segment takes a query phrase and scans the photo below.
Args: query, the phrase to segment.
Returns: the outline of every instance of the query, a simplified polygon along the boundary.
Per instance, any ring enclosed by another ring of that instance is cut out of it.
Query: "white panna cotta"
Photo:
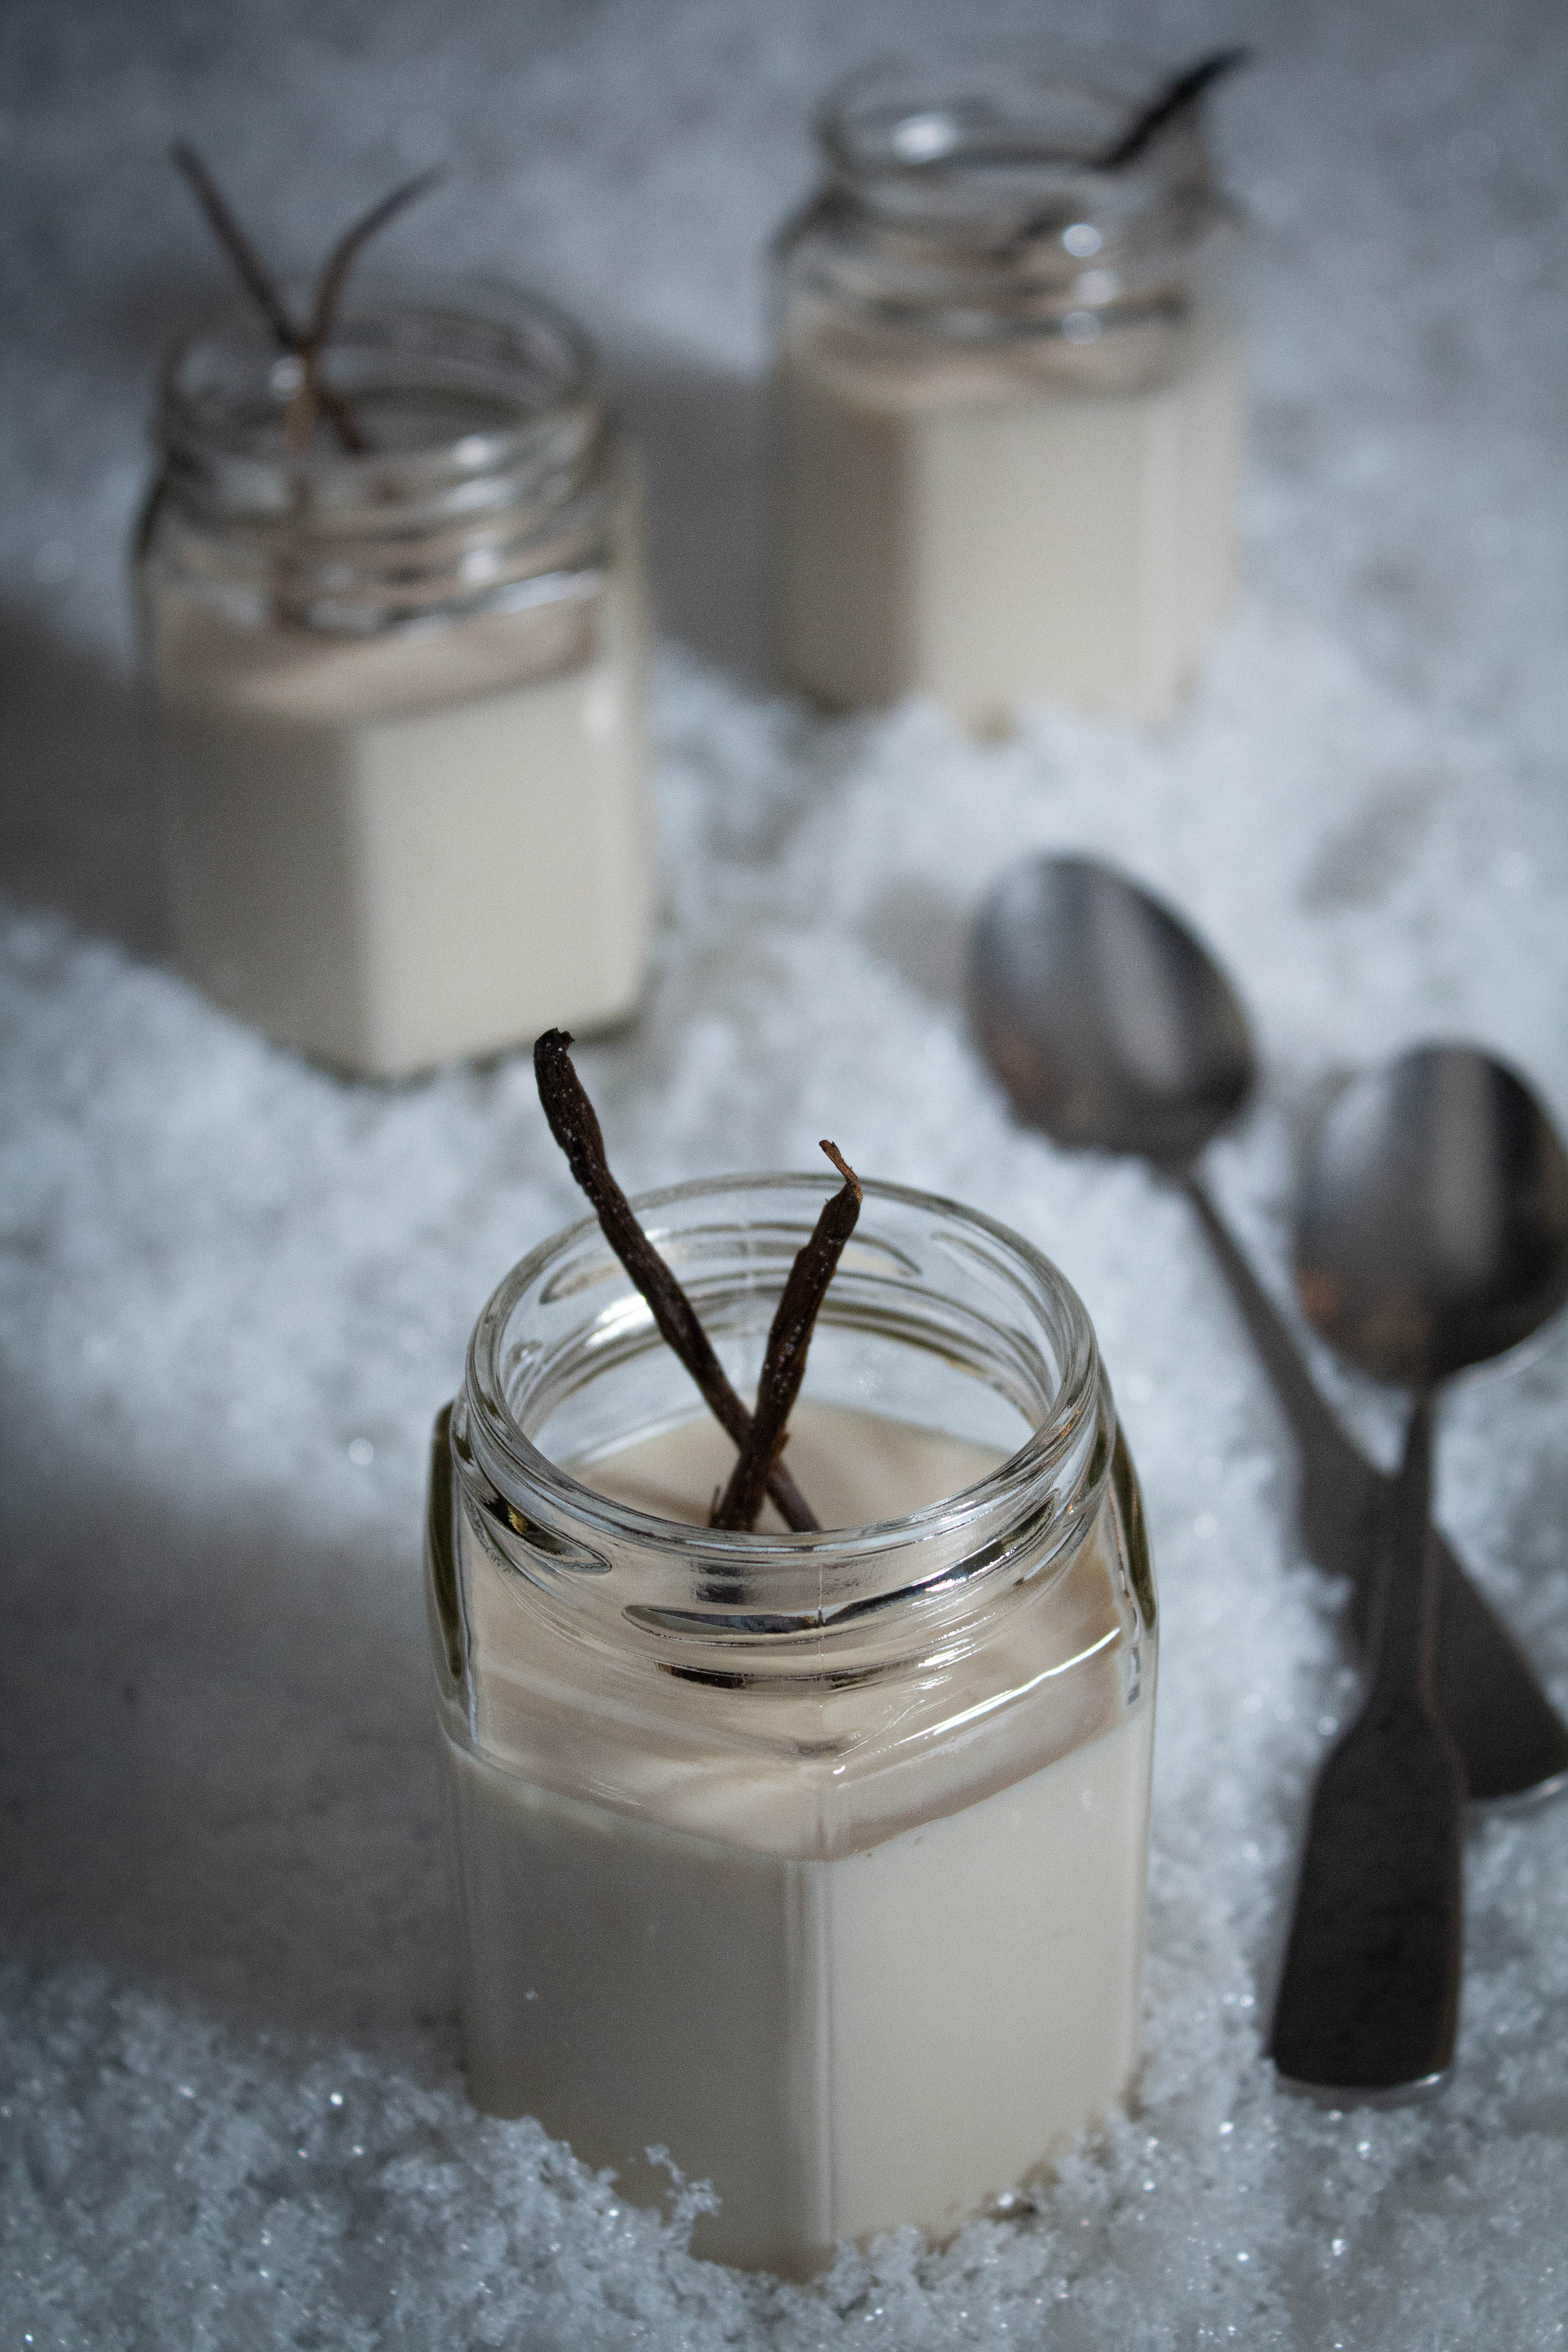
[[[158,469],[135,541],[137,598],[159,744],[168,904],[176,960],[212,997],[272,1036],[349,1074],[392,1079],[522,1044],[550,1026],[600,1029],[634,1011],[646,967],[655,877],[645,761],[646,635],[639,472],[599,396],[593,351],[570,320],[536,297],[497,281],[381,278],[357,272],[321,354],[316,409],[300,421],[298,361],[279,361],[271,327],[248,302],[217,309],[166,356],[156,413]]]
[[[399,1077],[455,1055],[490,1053],[552,1026],[595,1028],[628,1013],[640,991],[652,912],[652,856],[645,795],[640,614],[626,585],[616,592],[353,637],[284,627],[238,627],[190,599],[165,598],[153,653],[160,713],[173,924],[180,961],[218,1001],[285,1042],[356,1073]]]
[[[1171,362],[1156,380],[1124,389],[1062,379],[1061,348],[1018,344],[942,351],[816,313],[784,342],[778,387],[784,666],[789,679],[831,705],[887,704],[910,693],[930,696],[981,733],[1005,730],[1031,700],[1153,719],[1170,713],[1191,686],[1204,644],[1232,599],[1236,572],[1236,502],[1246,432],[1241,340],[1220,317],[1202,314],[1174,339]]]
[[[552,1633],[500,1573],[479,1568],[468,1597],[471,1641],[488,1665],[475,1745],[445,1742],[464,1954],[465,2059],[475,2101],[497,2115],[533,2114],[589,2165],[615,2168],[633,2195],[652,2199],[646,2151],[660,2147],[689,2179],[710,2180],[721,2205],[697,2225],[700,2253],[804,2275],[830,2259],[834,2242],[913,2222],[940,2238],[1035,2170],[1124,2092],[1138,2047],[1152,1705],[1123,1681],[1124,1573],[1100,1521],[1062,1569],[1021,1590],[982,1655],[945,1664],[941,1741],[909,1760],[930,1676],[838,1689],[823,1713],[826,1752],[803,1754],[789,1699],[776,1702],[776,1738],[753,1738],[730,1767],[651,1722],[616,1736],[548,1700]],[[854,1528],[903,1516],[972,1486],[999,1463],[996,1450],[849,1408],[804,1402],[793,1415],[788,1463],[826,1527]],[[706,1416],[573,1468],[599,1492],[674,1521],[702,1525],[734,1450]],[[479,1747],[527,1759],[515,1772],[483,1759]]]

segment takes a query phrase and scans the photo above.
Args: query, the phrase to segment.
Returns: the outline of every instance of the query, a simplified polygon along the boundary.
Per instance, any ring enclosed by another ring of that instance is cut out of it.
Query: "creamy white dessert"
[[[185,595],[162,597],[152,651],[162,740],[173,927],[180,962],[217,1000],[285,1042],[353,1072],[393,1077],[518,1043],[550,1026],[592,1029],[627,1014],[640,992],[651,919],[652,851],[646,798],[640,612],[623,582],[596,594],[351,636],[277,626],[238,626]]]
[[[784,343],[778,383],[783,663],[790,681],[832,705],[884,704],[910,694],[929,695],[983,733],[1005,730],[1033,699],[1152,719],[1172,711],[1191,685],[1203,644],[1232,598],[1236,564],[1236,505],[1246,421],[1241,341],[1224,319],[1205,313],[1171,336],[1171,357],[1156,381],[1118,389],[1109,339],[1077,354],[1060,342],[990,341],[946,346],[808,310]]]
[[[1137,2052],[1152,1707],[1125,1680],[1126,1601],[1100,1524],[1062,1572],[1017,1588],[981,1648],[812,1697],[746,1692],[747,1737],[717,1766],[710,1717],[700,1750],[609,1670],[595,1721],[552,1695],[552,1629],[507,1573],[481,1562],[469,1594],[472,1641],[488,1664],[475,1738],[510,1770],[446,1742],[463,1940],[466,2057],[473,2097],[492,2113],[536,2116],[589,2164],[614,2167],[634,2195],[648,2196],[646,2150],[661,2146],[689,2178],[711,2180],[721,2206],[698,2224],[697,2252],[803,2275],[829,2260],[834,2242],[911,2222],[940,2237],[1041,2165],[1125,2089]],[[793,1415],[789,1463],[826,1524],[861,1526],[951,1496],[996,1466],[994,1451],[860,1412],[804,1402]],[[585,1483],[643,1509],[700,1524],[733,1451],[706,1418],[575,1467]]]

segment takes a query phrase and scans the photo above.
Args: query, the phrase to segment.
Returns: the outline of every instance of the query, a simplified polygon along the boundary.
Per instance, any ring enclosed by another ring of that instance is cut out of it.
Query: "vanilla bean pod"
[[[310,321],[299,347],[303,373],[284,424],[291,448],[309,448],[313,436],[318,402],[325,408],[329,392],[320,378],[321,357],[335,323],[337,309],[351,269],[363,246],[413,202],[439,182],[443,175],[438,169],[430,169],[401,184],[373,206],[345,231],[330,252],[319,279]]]
[[[606,1240],[652,1312],[658,1331],[693,1379],[710,1408],[738,1448],[745,1447],[753,1418],[727,1378],[691,1304],[672,1271],[642,1231],[625,1194],[609,1170],[598,1118],[570,1060],[571,1034],[552,1029],[537,1039],[533,1050],[538,1093],[554,1138],[567,1158],[574,1177],[594,1208]],[[772,1460],[764,1484],[788,1526],[796,1530],[816,1529],[819,1523],[782,1463]]]
[[[833,1143],[824,1139],[820,1146],[846,1181],[824,1206],[809,1241],[797,1253],[770,1328],[752,1425],[724,1494],[711,1515],[710,1525],[719,1528],[750,1529],[755,1523],[804,1375],[808,1349],[816,1318],[844,1248],[858,1223],[863,1192],[858,1179]]]
[[[171,150],[172,158],[191,186],[209,224],[235,268],[237,276],[270,328],[279,350],[302,361],[302,332],[291,318],[275,280],[233,215],[198,152],[188,142],[177,142]],[[320,404],[345,452],[364,454],[371,446],[348,403],[324,386],[317,388]]]
[[[443,176],[437,169],[426,172],[394,190],[345,231],[331,249],[319,278],[310,323],[302,328],[292,318],[277,282],[237,221],[204,160],[190,142],[179,141],[171,149],[172,159],[185,178],[241,283],[268,324],[279,349],[300,362],[301,376],[285,415],[285,433],[289,449],[299,452],[310,446],[318,411],[327,418],[346,453],[365,455],[372,446],[349,403],[321,380],[320,355],[330,337],[347,276],[364,243]]]

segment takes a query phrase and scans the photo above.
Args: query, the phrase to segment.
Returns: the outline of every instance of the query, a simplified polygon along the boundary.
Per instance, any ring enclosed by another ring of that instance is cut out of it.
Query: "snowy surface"
[[[1215,1180],[1273,1284],[1281,1284],[1294,1132],[1326,1072],[1446,1033],[1508,1053],[1568,1120],[1568,30],[1554,0],[1056,6],[1052,26],[1124,37],[1163,62],[1242,32],[1265,54],[1223,103],[1223,137],[1255,226],[1245,264],[1257,358],[1247,591],[1194,706],[1162,733],[1038,718],[1015,744],[970,747],[921,709],[826,724],[764,681],[759,522],[759,249],[806,173],[811,100],[829,74],[876,49],[937,34],[961,12],[897,0],[12,0],[0,22],[8,331],[0,349],[0,634],[9,683],[0,937],[5,1517],[0,1709],[0,2328],[5,2347],[1468,2347],[1563,2342],[1568,2323],[1568,1804],[1475,1828],[1469,1852],[1468,1974],[1458,2076],[1437,2104],[1334,2116],[1282,2096],[1258,2054],[1302,1799],[1315,1760],[1351,1699],[1331,1598],[1300,1559],[1289,1454],[1253,1365],[1180,1206],[1132,1168],[1068,1160],[1010,1125],[967,1044],[954,996],[962,929],[978,893],[1032,845],[1106,849],[1176,897],[1209,930],[1255,1005],[1271,1071],[1247,1129],[1215,1152]],[[395,1090],[344,1087],[302,1066],[201,1002],[160,964],[145,790],[125,683],[122,541],[140,477],[150,357],[172,320],[219,281],[161,150],[176,129],[205,142],[279,253],[308,259],[327,230],[401,171],[442,155],[449,189],[396,232],[402,257],[488,267],[534,279],[575,307],[605,341],[617,391],[648,447],[668,639],[658,681],[668,922],[641,1024],[584,1059],[622,1173],[636,1184],[731,1167],[805,1164],[831,1131],[864,1171],[952,1192],[1017,1224],[1079,1285],[1102,1336],[1152,1506],[1165,1614],[1146,2058],[1134,2113],[1069,2167],[1032,2218],[975,2229],[935,2255],[910,2240],[786,2290],[692,2262],[671,2218],[623,2211],[535,2128],[477,2118],[457,2068],[434,1789],[417,1514],[429,1418],[456,1380],[469,1324],[503,1269],[574,1208],[517,1061]],[[1445,1417],[1443,1514],[1568,1706],[1568,1330],[1459,1387]],[[961,22],[975,39],[1037,27],[1037,1],[972,0]],[[1384,1402],[1319,1368],[1385,1454],[1394,1423]]]

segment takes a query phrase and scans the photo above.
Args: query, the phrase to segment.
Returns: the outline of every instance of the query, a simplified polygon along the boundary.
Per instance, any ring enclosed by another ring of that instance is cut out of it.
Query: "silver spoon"
[[[1324,1336],[1373,1377],[1413,1391],[1413,1409],[1385,1536],[1364,1706],[1321,1770],[1314,1795],[1270,2048],[1284,2077],[1342,2095],[1427,2089],[1451,2063],[1458,2021],[1461,1954],[1463,1763],[1440,1714],[1434,1673],[1440,1581],[1429,1517],[1434,1405],[1438,1385],[1458,1371],[1506,1351],[1529,1336],[1568,1298],[1568,1156],[1531,1090],[1506,1066],[1473,1048],[1436,1045],[1415,1049],[1344,1089],[1323,1123],[1304,1168],[1297,1234],[1297,1284],[1304,1308]]]
[[[1020,1117],[1068,1146],[1131,1153],[1152,1161],[1185,1192],[1297,1439],[1302,1469],[1299,1509],[1307,1553],[1327,1573],[1353,1580],[1352,1633],[1364,1639],[1380,1554],[1379,1521],[1392,1486],[1347,1437],[1310,1377],[1295,1340],[1221,1218],[1194,1164],[1205,1147],[1245,1106],[1256,1080],[1247,1017],[1223,971],[1174,912],[1121,874],[1089,858],[1037,856],[1011,870],[984,902],[972,940],[971,999],[974,1026]],[[1442,1599],[1436,1677],[1444,1717],[1463,1754],[1471,1798],[1489,1801],[1549,1789],[1568,1775],[1568,1737],[1527,1661],[1439,1535]]]

